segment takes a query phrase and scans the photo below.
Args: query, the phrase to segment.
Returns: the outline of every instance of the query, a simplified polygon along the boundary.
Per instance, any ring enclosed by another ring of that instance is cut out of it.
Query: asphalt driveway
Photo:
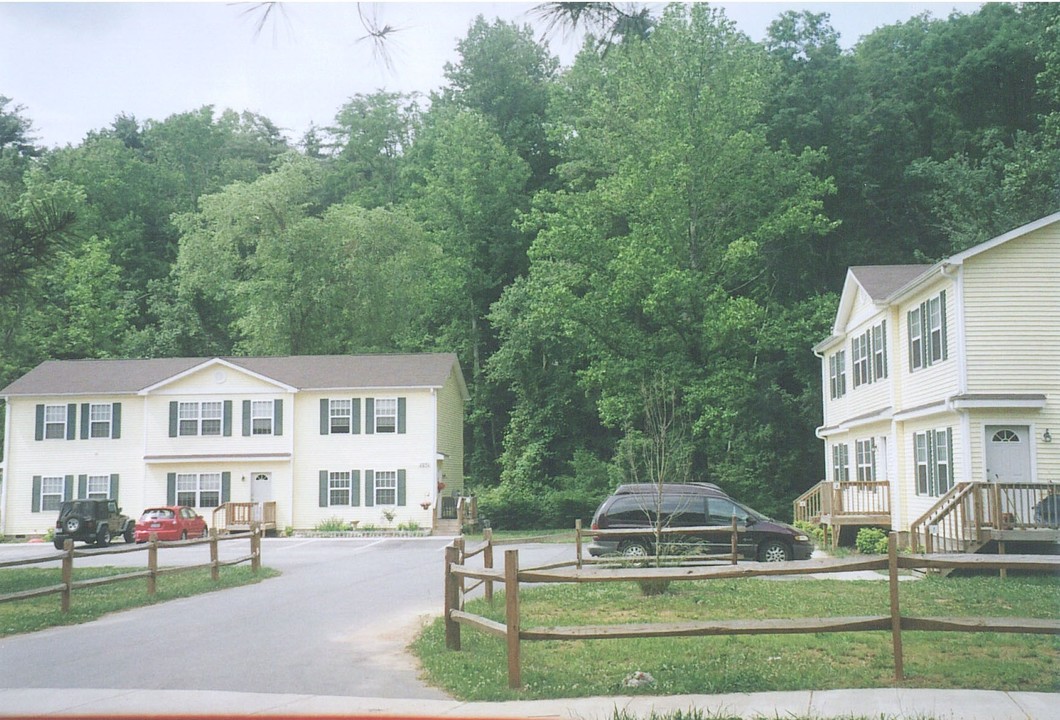
[[[418,628],[442,612],[444,538],[400,539],[268,539],[263,540],[263,564],[281,571],[282,576],[253,585],[114,614],[89,623],[0,639],[0,688],[72,688],[209,690],[393,698],[446,699],[447,695],[420,682],[415,661],[404,649]],[[572,545],[535,545],[521,548],[521,564],[540,564],[574,557]],[[0,545],[0,561],[55,552],[49,545]],[[159,560],[164,564],[203,563],[204,547],[164,551]],[[93,564],[145,565],[141,552],[92,559]],[[246,554],[243,542],[221,543],[222,557]]]

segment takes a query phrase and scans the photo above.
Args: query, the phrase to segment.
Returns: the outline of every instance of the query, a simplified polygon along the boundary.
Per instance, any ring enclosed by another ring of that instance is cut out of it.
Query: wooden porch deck
[[[277,529],[276,520],[276,503],[272,501],[263,503],[239,503],[231,502],[225,503],[213,510],[211,526],[219,533],[250,531],[255,524],[264,531]]]
[[[911,523],[909,531],[911,546],[927,552],[951,552],[974,553],[995,542],[999,552],[1005,553],[1005,543],[1029,543],[1060,546],[1060,482],[1030,483],[974,482],[957,484],[925,514]],[[837,544],[842,527],[869,526],[891,529],[890,490],[887,482],[834,482],[822,481],[794,501],[794,520],[821,524],[831,529],[833,546]]]

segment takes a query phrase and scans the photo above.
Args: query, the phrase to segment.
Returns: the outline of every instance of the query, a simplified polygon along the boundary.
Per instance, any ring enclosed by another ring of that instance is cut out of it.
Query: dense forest
[[[822,477],[820,364],[810,348],[828,335],[847,266],[933,261],[1060,208],[1060,4],[986,4],[972,15],[922,16],[878,29],[846,51],[825,15],[789,11],[776,18],[762,43],[749,40],[719,11],[698,3],[622,18],[588,38],[572,65],[564,68],[530,27],[478,18],[458,45],[459,61],[445,67],[446,86],[427,97],[380,92],[348,99],[328,127],[315,127],[293,143],[267,117],[206,106],[159,120],[120,115],[73,147],[42,149],[19,98],[0,97],[0,388],[45,359],[455,351],[473,396],[467,408],[467,479],[495,527],[560,524],[585,516],[622,477],[711,480],[766,513],[789,517],[791,499]]]

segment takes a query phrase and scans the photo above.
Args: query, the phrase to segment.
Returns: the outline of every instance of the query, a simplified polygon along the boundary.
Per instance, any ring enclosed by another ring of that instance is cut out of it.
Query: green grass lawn
[[[0,637],[35,631],[54,626],[76,624],[96,619],[108,613],[164,602],[168,600],[250,584],[278,575],[278,571],[263,567],[255,575],[248,564],[221,568],[219,582],[212,582],[208,568],[160,576],[157,580],[157,593],[153,596],[148,595],[146,578],[136,579],[90,588],[74,589],[71,596],[71,611],[65,614],[61,612],[61,597],[58,593],[32,599],[0,603]],[[57,568],[17,568],[0,570],[0,595],[61,584],[61,570]],[[74,568],[74,581],[135,572],[146,568],[109,567]]]
[[[441,618],[423,631],[411,648],[420,658],[428,681],[460,699],[474,701],[645,694],[722,693],[893,686],[893,661],[890,632],[620,640],[547,641],[521,643],[523,691],[508,690],[504,641],[463,626],[461,652],[446,651]],[[661,596],[645,598],[635,583],[568,584],[539,587],[520,593],[522,627],[704,620],[889,615],[888,583],[871,581],[737,579],[675,583]],[[908,631],[903,633],[905,687],[966,688],[1060,692],[1060,639],[1052,636],[988,633],[933,633]],[[994,577],[930,578],[901,584],[900,604],[905,617],[1000,616],[1055,618],[1060,614],[1060,577],[1010,577],[1004,581]],[[499,592],[491,609],[483,600],[469,601],[466,610],[503,622],[504,600]],[[651,688],[626,689],[622,681],[637,669],[650,673],[657,681]]]

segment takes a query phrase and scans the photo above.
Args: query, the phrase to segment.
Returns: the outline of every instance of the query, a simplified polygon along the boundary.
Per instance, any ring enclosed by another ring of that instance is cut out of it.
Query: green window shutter
[[[400,468],[397,472],[397,506],[406,506],[406,471]]]
[[[882,331],[881,329],[883,366],[883,377],[889,377],[888,368],[887,334],[887,322],[885,318],[881,323]]]
[[[110,499],[118,500],[119,496],[119,474],[110,474],[110,493],[109,495]]]
[[[223,436],[228,437],[232,436],[232,418],[233,408],[232,401],[226,400],[223,404]]]
[[[222,474],[222,485],[221,500],[223,504],[231,501],[231,471],[224,471]]]
[[[360,398],[351,398],[351,434],[361,434],[361,402]]]
[[[172,473],[167,473],[167,505],[176,505],[176,473],[170,472]]]
[[[329,503],[329,491],[328,493],[329,478],[328,471],[324,470],[320,470],[318,475],[319,479],[319,491],[318,495],[319,507],[328,507]]]
[[[76,437],[77,404],[71,403],[67,405],[67,425],[66,429],[67,433],[66,438],[68,440],[74,440]]]
[[[914,348],[912,328],[913,319],[915,311],[907,311],[907,324],[908,346],[909,371],[913,372],[915,368],[914,355]]]
[[[77,499],[83,499],[87,497],[87,475],[82,474],[78,476],[78,480]]]
[[[942,360],[948,359],[947,323],[946,300],[946,290],[940,291],[940,306],[941,328],[941,354]]]
[[[44,439],[44,410],[45,406],[42,404],[37,404],[36,409],[35,440],[40,441]]]
[[[64,479],[64,484],[63,501],[73,499],[74,487],[74,476],[72,475],[66,475]]]
[[[111,437],[114,439],[120,439],[121,435],[121,402],[112,403],[112,420]]]
[[[364,503],[365,507],[370,507],[374,506],[374,470],[365,470],[364,492]]]
[[[169,437],[177,437],[178,431],[178,403],[172,400],[169,404]],[[173,504],[171,501],[169,504]]]
[[[89,438],[90,412],[88,403],[81,403],[81,415],[80,436],[83,440]]]
[[[374,398],[365,398],[365,434],[374,434]]]
[[[406,397],[399,397],[397,400],[397,433],[402,434],[406,433]]]
[[[42,477],[36,474],[32,479],[32,488],[31,511],[35,513],[40,512],[41,496]]]
[[[920,331],[921,335],[920,352],[920,367],[923,368],[929,367],[931,355],[930,342],[930,311],[928,302],[925,302],[920,305]]]
[[[273,434],[277,436],[283,436],[283,399],[276,399],[274,402],[274,419]]]
[[[320,435],[329,435],[329,424],[330,420],[329,407],[329,400],[325,398],[320,400]]]
[[[361,490],[360,479],[360,471],[355,469],[351,471],[351,505],[356,507],[360,505]]]
[[[250,400],[242,400],[242,435],[245,437],[251,435],[251,404]]]

